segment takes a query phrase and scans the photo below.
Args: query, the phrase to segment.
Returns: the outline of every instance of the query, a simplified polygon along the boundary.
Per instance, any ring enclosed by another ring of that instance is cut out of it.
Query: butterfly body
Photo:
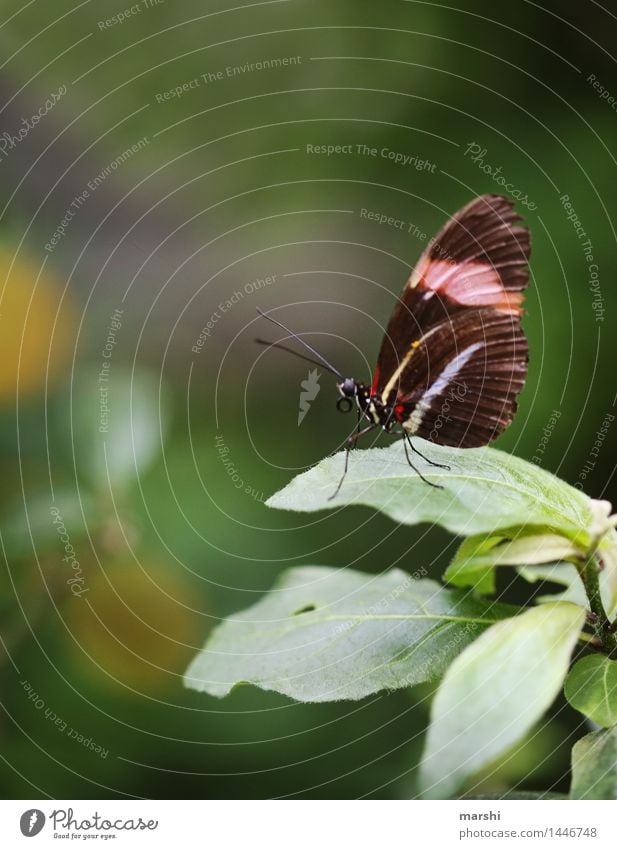
[[[385,432],[390,432],[397,420],[395,416],[394,408],[390,405],[385,405],[379,396],[373,393],[369,387],[353,378],[345,378],[342,382],[337,384],[337,388],[341,397],[337,403],[338,409],[343,412],[349,412],[355,404],[360,414],[375,426],[380,425]]]

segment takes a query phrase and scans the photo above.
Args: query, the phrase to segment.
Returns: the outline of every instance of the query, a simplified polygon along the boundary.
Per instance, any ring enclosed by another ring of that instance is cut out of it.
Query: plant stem
[[[579,570],[589,602],[590,608],[593,618],[592,626],[596,636],[609,656],[617,657],[617,635],[611,631],[608,617],[602,601],[599,580],[599,567],[597,557],[592,554],[586,560],[581,561]]]

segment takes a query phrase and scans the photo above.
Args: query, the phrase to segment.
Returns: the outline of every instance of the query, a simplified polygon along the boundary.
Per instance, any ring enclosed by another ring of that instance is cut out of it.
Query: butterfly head
[[[361,387],[354,378],[344,378],[341,382],[336,384],[336,386],[340,396],[337,402],[337,408],[339,412],[348,413],[355,406],[354,401],[358,396],[361,390]]]

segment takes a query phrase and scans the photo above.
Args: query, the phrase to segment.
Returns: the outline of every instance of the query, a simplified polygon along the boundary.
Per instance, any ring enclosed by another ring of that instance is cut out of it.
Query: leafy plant
[[[615,798],[617,794],[617,640],[613,623],[617,606],[617,535],[608,502],[595,501],[539,467],[491,448],[459,450],[424,444],[418,448],[451,470],[422,465],[421,472],[442,487],[429,487],[408,467],[399,445],[356,452],[339,494],[332,499],[343,469],[343,454],[328,458],[296,478],[267,502],[270,507],[305,512],[367,504],[402,524],[435,523],[464,538],[444,576],[445,586],[426,578],[423,568],[410,575],[396,569],[379,576],[315,566],[286,571],[271,592],[256,604],[218,626],[185,674],[186,686],[221,697],[240,683],[250,683],[306,702],[361,698],[378,690],[399,688],[439,679],[419,775],[423,796],[443,798],[462,792],[473,777],[522,740],[540,719],[565,684],[566,697],[585,717],[609,729],[587,735],[573,747],[572,798]],[[508,605],[494,599],[496,569],[513,566],[527,582],[550,581],[565,588],[559,593],[538,595],[527,608]],[[568,671],[576,646],[588,653]]]

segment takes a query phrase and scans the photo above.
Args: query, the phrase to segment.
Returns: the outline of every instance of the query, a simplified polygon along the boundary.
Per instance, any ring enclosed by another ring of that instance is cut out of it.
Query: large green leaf
[[[583,658],[574,665],[567,677],[565,683],[565,695],[572,706],[599,725],[606,727],[611,727],[617,725],[617,661],[600,655],[591,655]]]
[[[324,567],[301,567],[286,571],[271,592],[256,604],[222,623],[213,633],[202,651],[192,662],[185,676],[185,686],[222,697],[239,683],[249,683],[307,702],[358,699],[380,690],[404,687],[440,677],[456,655],[487,626],[513,613],[515,608],[471,598],[456,590],[447,590],[432,580],[417,580],[396,568],[381,576]]]
[[[617,727],[609,730],[590,733],[578,741],[574,746],[572,752],[572,783],[570,793],[571,799],[617,800]]]
[[[590,540],[587,531],[595,520],[591,502],[584,494],[535,465],[492,448],[454,449],[416,439],[413,443],[430,459],[450,466],[450,470],[433,467],[414,454],[413,461],[427,478],[443,488],[430,487],[409,467],[400,441],[386,448],[353,451],[350,456],[348,473],[337,496],[331,500],[344,470],[344,452],[328,458],[298,476],[266,502],[269,507],[299,511],[313,511],[353,504],[367,505],[380,510],[400,523],[434,522],[459,535],[489,534],[507,528],[534,526],[538,532],[549,531],[578,539],[584,546]]]
[[[585,620],[585,612],[575,604],[560,602],[533,608],[515,617],[498,623],[487,630],[460,654],[447,671],[435,697],[421,771],[421,784],[426,797],[443,798],[453,795],[471,775],[494,760],[521,739],[541,716],[557,695],[567,671],[570,656]]]

